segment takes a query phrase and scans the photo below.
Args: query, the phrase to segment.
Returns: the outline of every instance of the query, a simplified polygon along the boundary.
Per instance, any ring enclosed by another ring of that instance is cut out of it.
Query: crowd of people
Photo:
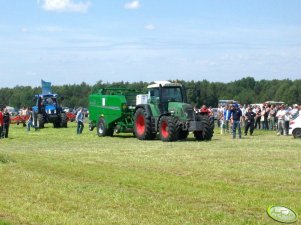
[[[285,104],[277,105],[271,105],[267,104],[255,105],[241,105],[235,104],[227,105],[223,107],[221,105],[218,109],[218,124],[221,128],[221,133],[232,133],[235,138],[235,129],[239,122],[239,128],[242,127],[244,128],[244,134],[247,135],[249,134],[252,135],[255,129],[277,131],[277,135],[288,135],[289,131],[289,125],[290,121],[298,117],[301,113],[301,106],[294,104],[293,106],[283,105]],[[237,111],[240,111],[239,115],[240,115],[238,123]]]
[[[265,130],[276,131],[277,135],[289,135],[289,125],[290,121],[298,117],[301,113],[301,105],[295,104],[291,106],[282,104],[280,105],[275,105],[266,103],[262,104],[254,105],[241,105],[234,103],[236,104],[229,104],[224,106],[220,106],[217,109],[216,116],[212,107],[208,107],[205,105],[198,109],[197,107],[194,108],[195,112],[201,113],[205,113],[209,114],[211,118],[216,118],[218,127],[221,129],[221,134],[232,134],[233,138],[236,138],[236,129],[238,132],[238,137],[241,138],[242,134],[242,127],[245,136],[249,134],[249,135],[253,135],[255,129],[260,130]]]

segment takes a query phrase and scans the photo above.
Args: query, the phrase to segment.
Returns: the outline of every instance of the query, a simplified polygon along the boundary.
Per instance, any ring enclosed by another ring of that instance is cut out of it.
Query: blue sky
[[[6,0],[0,0],[0,87],[12,87],[20,85],[40,86],[41,78],[55,85],[71,84],[85,82],[93,84],[100,80],[104,82],[123,81],[147,81],[171,79],[200,80],[227,82],[251,76],[258,80],[265,79],[301,79],[301,0],[154,0]]]

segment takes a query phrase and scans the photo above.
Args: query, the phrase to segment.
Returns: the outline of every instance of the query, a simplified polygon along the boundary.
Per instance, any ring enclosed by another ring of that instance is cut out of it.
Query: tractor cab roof
[[[53,98],[57,98],[58,95],[56,94],[39,94],[34,96],[37,98],[40,98],[38,97],[45,98],[50,98],[48,97]]]
[[[148,89],[153,88],[159,88],[161,84],[162,87],[182,87],[182,85],[178,83],[172,83],[168,81],[154,81],[154,84],[151,84],[147,86]]]

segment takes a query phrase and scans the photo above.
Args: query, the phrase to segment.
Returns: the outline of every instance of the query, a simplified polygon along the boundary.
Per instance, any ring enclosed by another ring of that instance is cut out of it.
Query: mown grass
[[[228,224],[277,224],[266,215],[267,207],[274,204],[287,206],[293,209],[300,215],[301,211],[301,141],[285,136],[276,136],[274,132],[255,131],[255,136],[233,140],[227,135],[220,135],[217,130],[213,140],[209,142],[195,142],[192,136],[185,142],[164,143],[158,140],[152,141],[140,141],[127,134],[120,135],[113,137],[99,138],[95,131],[89,132],[86,125],[83,135],[77,136],[75,130],[75,124],[70,124],[68,129],[54,129],[50,125],[40,131],[27,133],[22,126],[12,125],[9,139],[0,140],[0,186],[0,221],[6,221],[12,224]]]

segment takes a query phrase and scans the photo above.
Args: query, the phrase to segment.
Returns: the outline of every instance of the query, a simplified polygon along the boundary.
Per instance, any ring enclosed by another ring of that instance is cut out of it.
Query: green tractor
[[[112,136],[114,132],[133,132],[136,137],[140,140],[151,140],[156,138],[157,134],[162,141],[174,141],[186,139],[190,132],[193,132],[195,139],[199,141],[207,140],[211,140],[213,133],[213,129],[210,123],[209,115],[196,113],[191,105],[186,103],[187,101],[185,88],[180,83],[171,83],[167,81],[159,81],[148,86],[148,94],[139,94],[132,90],[115,90],[115,92],[107,93],[103,90],[98,94],[90,95],[89,99],[90,103],[89,109],[90,113],[90,130],[97,126],[97,132],[99,136]]]

